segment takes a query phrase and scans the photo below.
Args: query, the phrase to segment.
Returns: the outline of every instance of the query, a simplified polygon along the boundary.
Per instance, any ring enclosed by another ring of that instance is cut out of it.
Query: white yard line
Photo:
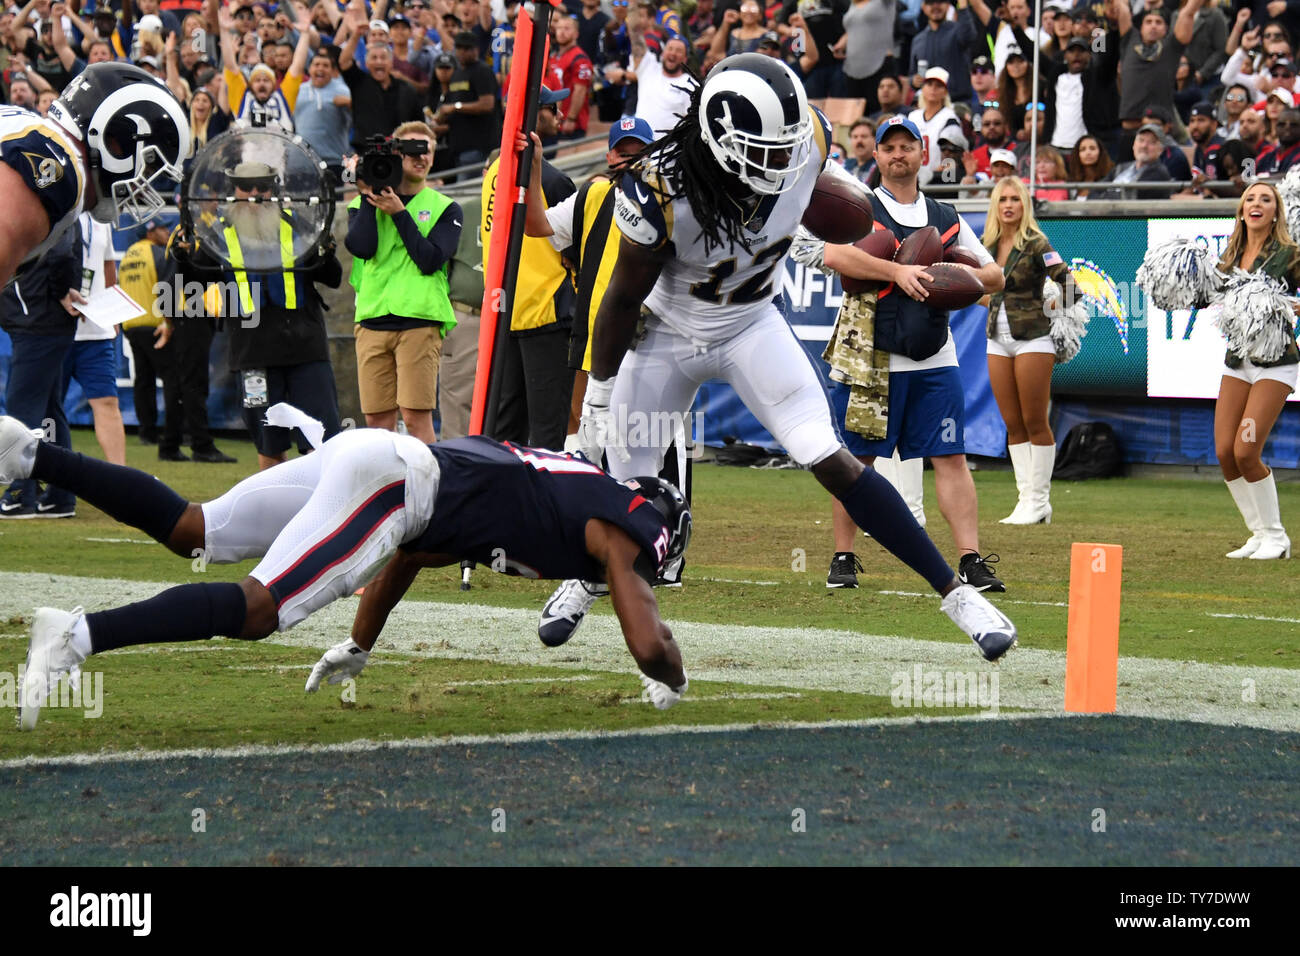
[[[890,696],[896,674],[908,674],[917,663],[931,669],[978,673],[990,669],[967,639],[949,642],[817,628],[785,628],[670,621],[692,679],[791,690],[827,690]],[[395,651],[408,655],[611,672],[626,675],[630,691],[636,691],[636,670],[607,602],[600,602],[573,640],[561,648],[547,649],[536,638],[537,610],[405,600],[393,611],[375,657]],[[1224,665],[1151,658],[1121,657],[1119,665],[1118,713],[1285,730],[1300,730],[1300,670]],[[46,605],[100,609],[155,595],[168,584],[39,574],[0,573],[0,619]],[[1033,648],[1033,634],[1021,633],[1021,645],[998,666],[1000,708],[1063,713],[1065,653]],[[324,650],[348,635],[358,602],[350,597],[333,604],[294,629],[270,639],[275,643]],[[879,627],[888,615],[862,614],[863,628]],[[936,619],[949,626],[936,606]]]
[[[134,763],[188,759],[243,759],[295,755],[324,755],[374,752],[386,750],[422,750],[497,745],[517,745],[546,742],[619,739],[684,734],[715,734],[775,730],[790,731],[866,728],[882,726],[904,726],[982,721],[989,718],[976,715],[948,715],[931,717],[874,718],[847,721],[746,723],[707,725],[666,724],[643,728],[605,731],[569,730],[504,734],[414,738],[380,741],[366,739],[330,744],[289,745],[248,745],[229,747],[103,752],[48,756],[31,756],[0,761],[0,770],[69,765],[82,766],[115,763]],[[1022,715],[1017,719],[1055,719],[1056,715]]]

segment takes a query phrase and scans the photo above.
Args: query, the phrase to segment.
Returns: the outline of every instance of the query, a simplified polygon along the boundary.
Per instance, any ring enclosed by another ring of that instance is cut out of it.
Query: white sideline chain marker
[[[673,620],[674,635],[688,654],[686,668],[693,681],[751,685],[757,690],[834,691],[890,697],[891,675],[917,665],[965,671],[987,667],[971,643],[953,630],[952,640],[929,640],[819,628],[762,627]],[[559,654],[536,641],[537,610],[405,600],[396,607],[378,647],[378,657],[393,653],[575,671],[619,673],[636,690],[637,674],[614,616],[606,608],[587,617],[582,633]],[[1119,662],[1118,714],[1300,731],[1300,669],[1212,664],[1156,658],[1122,657]],[[42,605],[69,607],[81,604],[91,611],[152,597],[169,584],[31,573],[4,573],[0,575],[0,620]],[[1000,704],[1003,709],[1057,713],[1063,711],[1065,652],[1036,649],[1031,635],[1022,632],[1020,646],[999,664]],[[279,644],[307,648],[316,656],[351,631],[356,602],[344,599],[328,607],[293,629],[269,639]],[[935,607],[936,634],[951,627]],[[1250,681],[1255,702],[1243,703],[1243,681]]]

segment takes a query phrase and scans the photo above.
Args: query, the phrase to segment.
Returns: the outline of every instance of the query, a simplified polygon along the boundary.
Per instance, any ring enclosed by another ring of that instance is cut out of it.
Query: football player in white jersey
[[[820,378],[773,299],[780,293],[777,279],[819,174],[825,169],[830,130],[824,117],[808,105],[802,85],[784,62],[757,54],[739,54],[719,62],[693,96],[690,110],[673,131],[646,149],[641,166],[625,175],[617,195],[615,219],[623,235],[617,262],[595,323],[592,365],[579,433],[582,451],[594,461],[606,450],[613,477],[657,472],[671,434],[655,435],[655,429],[617,428],[689,411],[699,386],[713,377],[728,382],[766,429],[842,503],[858,525],[927,580],[944,598],[942,608],[990,661],[999,659],[1016,641],[1015,625],[973,588],[962,585],[891,485],[848,453],[838,436]],[[601,591],[589,583],[567,580],[552,596],[542,614],[538,636],[551,647],[567,641]]]
[[[167,88],[137,66],[105,61],[90,66],[77,76],[50,106],[47,117],[14,106],[0,107],[0,193],[5,199],[5,215],[0,218],[0,283],[7,283],[22,264],[40,256],[72,225],[84,207],[100,222],[114,223],[122,215],[140,223],[165,205],[157,187],[168,180],[180,182],[182,158],[188,153],[190,134],[186,113]]]

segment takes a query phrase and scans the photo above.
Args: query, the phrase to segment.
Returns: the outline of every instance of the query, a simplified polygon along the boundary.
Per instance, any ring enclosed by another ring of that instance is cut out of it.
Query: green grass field
[[[686,587],[657,593],[693,677],[687,700],[665,713],[640,702],[637,674],[606,604],[565,648],[546,650],[534,636],[536,613],[552,585],[475,572],[472,591],[459,592],[455,568],[424,573],[397,612],[356,687],[304,696],[301,686],[321,650],[345,637],[356,600],[343,600],[292,631],[257,645],[231,641],[126,649],[89,660],[83,697],[44,711],[36,732],[0,731],[0,858],[9,863],[489,862],[1278,863],[1300,832],[1293,794],[1300,738],[1300,584],[1292,562],[1228,561],[1221,556],[1247,535],[1221,482],[1130,479],[1053,486],[1054,524],[1029,528],[998,525],[1016,495],[1010,472],[977,471],[984,551],[998,553],[1008,593],[994,598],[1020,628],[1020,646],[996,669],[984,663],[918,578],[868,539],[857,549],[867,569],[856,592],[823,587],[832,546],[828,498],[807,473],[698,467]],[[94,610],[149,596],[170,582],[238,580],[250,567],[195,567],[82,503],[76,520],[0,522],[0,707],[22,663],[31,608],[41,604]],[[1118,716],[1062,717],[1070,542],[1119,543],[1124,549]],[[216,496],[254,467],[251,445],[223,441],[240,465],[160,464],[151,449],[131,444],[128,458],[195,501]],[[918,668],[973,688],[954,708],[894,693]],[[24,827],[59,818],[77,822],[37,851],[19,840]],[[321,843],[313,829],[323,799],[354,822]],[[956,556],[927,479],[928,530],[952,561]],[[1281,483],[1282,517],[1300,514],[1300,487]],[[1115,824],[1097,839],[1088,816],[1100,806]],[[202,834],[189,825],[196,806],[213,822]],[[793,809],[807,811],[806,832],[791,831]],[[75,433],[78,449],[97,454],[91,434]],[[494,808],[510,820],[503,834],[490,826]]]

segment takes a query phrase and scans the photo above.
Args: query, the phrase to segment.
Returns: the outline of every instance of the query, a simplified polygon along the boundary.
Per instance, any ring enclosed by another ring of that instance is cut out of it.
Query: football
[[[968,250],[954,246],[946,251],[943,257],[943,261],[947,263],[955,263],[967,265],[973,268],[980,268],[981,263],[975,255]]]
[[[932,277],[930,281],[922,280],[922,285],[930,292],[925,301],[929,307],[945,310],[959,309],[972,305],[984,295],[983,284],[966,266],[954,263],[935,263],[926,267],[926,272]]]
[[[932,226],[927,226],[915,231],[901,242],[894,257],[896,262],[905,265],[917,265],[928,266],[941,260],[943,256],[943,244],[938,230]]]
[[[802,216],[802,224],[815,235],[831,244],[851,244],[868,234],[873,225],[873,215],[870,200],[865,188],[859,188],[827,173],[822,173],[817,179],[810,201]]]
[[[883,259],[893,259],[898,242],[889,229],[875,229],[854,243],[855,247],[872,256]],[[878,281],[859,279],[841,274],[841,287],[846,293],[859,294],[875,291],[883,284]]]

